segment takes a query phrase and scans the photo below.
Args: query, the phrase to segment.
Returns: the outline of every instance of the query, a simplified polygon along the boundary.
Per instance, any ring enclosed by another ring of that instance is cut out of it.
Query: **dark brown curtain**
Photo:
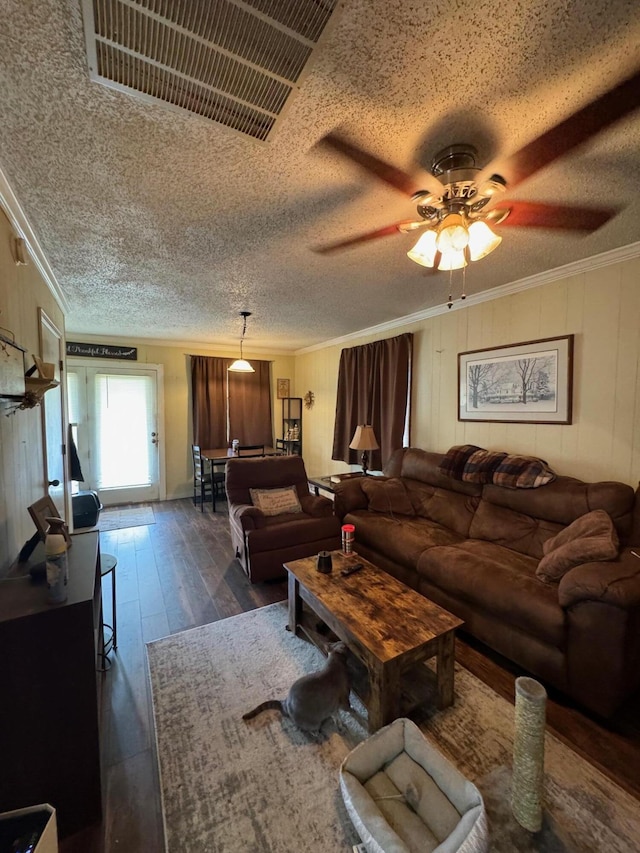
[[[234,359],[203,356],[191,356],[193,435],[193,443],[204,449],[226,448],[235,437],[243,444],[263,444],[273,447],[270,369],[270,362],[251,359],[255,373],[248,374],[228,372],[228,368]]]
[[[402,447],[409,402],[413,334],[407,333],[397,337],[342,350],[339,370],[332,460],[340,460],[353,465],[360,464],[361,453],[348,448],[358,424],[372,424],[379,446],[379,450],[369,452],[369,467],[373,470],[380,470],[394,449]]]
[[[270,368],[270,362],[250,359],[256,373],[228,373],[229,390],[228,405],[229,440],[238,439],[241,445],[263,444],[267,446],[273,446]]]
[[[214,449],[228,446],[227,429],[227,369],[233,359],[203,356],[191,356],[192,395],[193,443],[204,449]]]

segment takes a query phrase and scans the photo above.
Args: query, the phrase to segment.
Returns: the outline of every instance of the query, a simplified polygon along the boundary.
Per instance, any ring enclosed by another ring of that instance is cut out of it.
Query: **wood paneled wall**
[[[545,458],[557,472],[587,480],[616,479],[636,486],[640,477],[640,258],[614,264],[477,305],[466,305],[441,315],[374,336],[365,336],[344,346],[350,346],[412,330],[415,340],[411,445],[442,452],[454,444],[473,443],[486,448],[526,453]],[[457,354],[465,351],[573,333],[575,337],[573,424],[565,425],[498,424],[457,421]],[[315,408],[305,416],[305,461],[310,475],[346,469],[342,463],[331,462],[337,371],[342,346],[333,346],[296,357],[296,395],[313,390],[316,396]]]
[[[42,416],[41,407],[20,411],[6,418],[6,409],[0,404],[0,578],[5,573],[23,545],[36,532],[27,507],[46,493],[42,438]],[[60,330],[64,328],[64,316],[53,295],[43,280],[32,260],[25,266],[16,266],[11,249],[11,241],[14,234],[12,227],[0,207],[0,326],[11,331],[19,344],[27,349],[26,367],[33,365],[32,354],[40,355],[38,307],[42,307]],[[65,507],[59,506],[59,511],[63,512]]]

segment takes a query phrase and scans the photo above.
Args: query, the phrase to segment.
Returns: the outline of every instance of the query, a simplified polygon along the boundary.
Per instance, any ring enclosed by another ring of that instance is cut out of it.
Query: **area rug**
[[[338,768],[346,753],[366,736],[363,706],[352,696],[355,713],[342,713],[317,739],[296,729],[291,722],[272,709],[245,723],[242,714],[267,698],[284,698],[291,683],[300,675],[323,667],[324,657],[313,645],[286,631],[286,603],[279,603],[158,640],[147,646],[156,731],[166,845],[168,852],[211,851],[222,853],[335,853],[348,850],[359,841],[345,810],[338,788]],[[545,817],[543,831],[532,836],[515,823],[508,807],[513,736],[513,706],[460,666],[456,667],[455,704],[444,712],[428,712],[417,720],[425,734],[481,789],[487,805],[493,852],[510,853],[515,851],[632,853],[640,836],[640,804],[552,735],[546,734]]]
[[[116,507],[102,510],[99,517],[97,528],[101,531],[107,531],[132,527],[155,524],[155,519],[154,512],[152,507],[137,507],[122,509]]]

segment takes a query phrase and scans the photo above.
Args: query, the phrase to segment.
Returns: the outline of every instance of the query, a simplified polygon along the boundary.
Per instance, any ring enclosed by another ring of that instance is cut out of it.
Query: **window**
[[[357,424],[372,424],[380,449],[370,452],[370,467],[374,470],[380,470],[393,451],[409,443],[409,428],[413,334],[407,333],[397,337],[342,350],[339,369],[333,451],[332,458],[351,464],[359,464],[358,452],[349,449]]]

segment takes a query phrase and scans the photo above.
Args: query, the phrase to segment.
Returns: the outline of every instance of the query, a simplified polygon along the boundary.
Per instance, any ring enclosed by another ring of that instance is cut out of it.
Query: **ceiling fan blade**
[[[591,138],[640,106],[640,70],[630,77],[594,100],[514,153],[504,159],[500,158],[484,169],[478,179],[479,184],[493,173],[498,173],[505,178],[510,189],[521,183],[536,172]]]
[[[416,230],[423,226],[427,226],[428,222],[415,222],[408,220],[398,222],[388,226],[338,242],[322,246],[312,248],[313,251],[319,254],[328,254],[355,245],[366,242],[397,233],[403,233]]]
[[[422,187],[418,185],[415,179],[400,169],[351,143],[336,134],[329,134],[320,140],[319,145],[327,145],[348,158],[385,183],[411,197],[417,192],[426,190],[439,197],[443,194],[444,188],[440,181],[432,175],[424,172],[424,181],[421,174]]]
[[[510,210],[509,216],[500,224],[506,226],[537,227],[552,229],[562,229],[588,232],[595,231],[617,214],[618,210],[614,209],[594,208],[550,204],[525,201],[516,201],[512,202],[502,202],[493,209],[497,212],[506,209]]]

